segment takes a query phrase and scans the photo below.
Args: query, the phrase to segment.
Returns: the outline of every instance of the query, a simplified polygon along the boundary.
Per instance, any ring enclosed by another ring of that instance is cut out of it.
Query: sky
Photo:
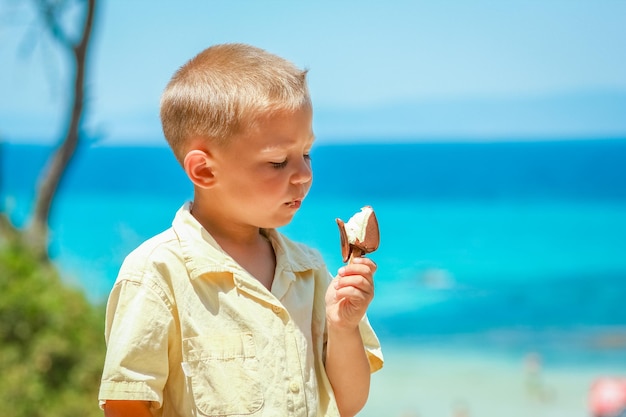
[[[381,141],[483,140],[626,137],[626,0],[506,0],[320,1],[100,0],[89,65],[89,99],[85,130],[101,144],[164,144],[158,116],[159,95],[176,69],[209,45],[227,42],[247,42],[284,57],[309,70],[309,83],[315,109],[314,126],[318,142]],[[67,103],[68,72],[58,48],[39,27],[29,0],[0,0],[0,140],[12,143],[35,142],[56,143],[62,135],[62,122]]]

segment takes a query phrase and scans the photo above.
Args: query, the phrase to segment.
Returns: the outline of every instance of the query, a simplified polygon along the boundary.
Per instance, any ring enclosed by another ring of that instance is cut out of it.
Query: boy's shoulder
[[[161,249],[169,247],[173,243],[177,242],[178,239],[172,227],[170,227],[153,236],[144,241],[130,253],[139,252],[150,252]]]
[[[184,267],[177,237],[172,228],[168,228],[162,232],[146,240],[129,253],[125,258],[119,270],[114,286],[118,289],[125,288],[128,283],[150,289],[150,293],[156,293],[160,299],[170,306],[173,304],[173,298],[171,278],[182,271]]]
[[[155,263],[163,263],[172,258],[176,258],[180,256],[177,252],[178,244],[178,238],[171,227],[147,239],[128,254],[124,260],[122,267],[123,270],[143,270],[154,267]]]

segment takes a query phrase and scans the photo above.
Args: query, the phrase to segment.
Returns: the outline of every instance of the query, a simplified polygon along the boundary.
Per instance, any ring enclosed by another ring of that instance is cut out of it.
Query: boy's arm
[[[131,416],[144,417],[152,417],[153,402],[162,401],[162,394],[169,372],[168,347],[173,337],[174,319],[168,304],[164,303],[164,297],[152,290],[153,286],[145,284],[134,278],[136,269],[130,269],[122,272],[111,292],[107,305],[105,335],[107,349],[98,399],[102,403],[105,417]],[[149,272],[144,275],[149,278]],[[146,283],[151,282],[146,278]]]
[[[107,400],[104,406],[104,413],[105,417],[152,417],[152,413],[150,411],[150,402],[146,401],[120,400]]]
[[[354,416],[362,409],[368,399],[370,384],[370,368],[369,364],[359,329],[359,323],[365,314],[374,294],[373,275],[376,269],[375,263],[370,258],[355,258],[352,263],[340,268],[337,276],[331,283],[326,294],[326,317],[328,328],[328,338],[325,363],[327,375],[332,386],[340,413],[342,417]]]
[[[355,416],[365,405],[369,394],[370,382],[370,369],[359,331],[358,327],[350,331],[334,331],[329,328],[326,362],[326,370],[333,389],[338,408],[342,417],[348,417]]]

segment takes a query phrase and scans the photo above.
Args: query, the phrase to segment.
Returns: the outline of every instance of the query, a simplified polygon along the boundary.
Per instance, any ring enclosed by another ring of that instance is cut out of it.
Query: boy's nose
[[[311,163],[309,159],[302,159],[292,177],[292,183],[299,184],[310,182],[312,179],[312,170]]]

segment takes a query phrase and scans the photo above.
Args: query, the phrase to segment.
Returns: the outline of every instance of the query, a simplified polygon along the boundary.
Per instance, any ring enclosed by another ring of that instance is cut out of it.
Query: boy
[[[242,43],[209,47],[178,70],[166,88],[161,101],[161,117],[165,137],[194,186],[194,199],[177,212],[171,228],[147,241],[126,257],[108,301],[106,330],[107,352],[99,397],[106,416],[354,416],[366,403],[371,373],[383,366],[380,345],[366,318],[366,310],[373,297],[373,275],[377,266],[369,259],[359,257],[331,277],[317,251],[291,241],[275,230],[291,221],[311,187],[312,175],[309,153],[313,144],[312,109],[305,73],[286,60]]]

